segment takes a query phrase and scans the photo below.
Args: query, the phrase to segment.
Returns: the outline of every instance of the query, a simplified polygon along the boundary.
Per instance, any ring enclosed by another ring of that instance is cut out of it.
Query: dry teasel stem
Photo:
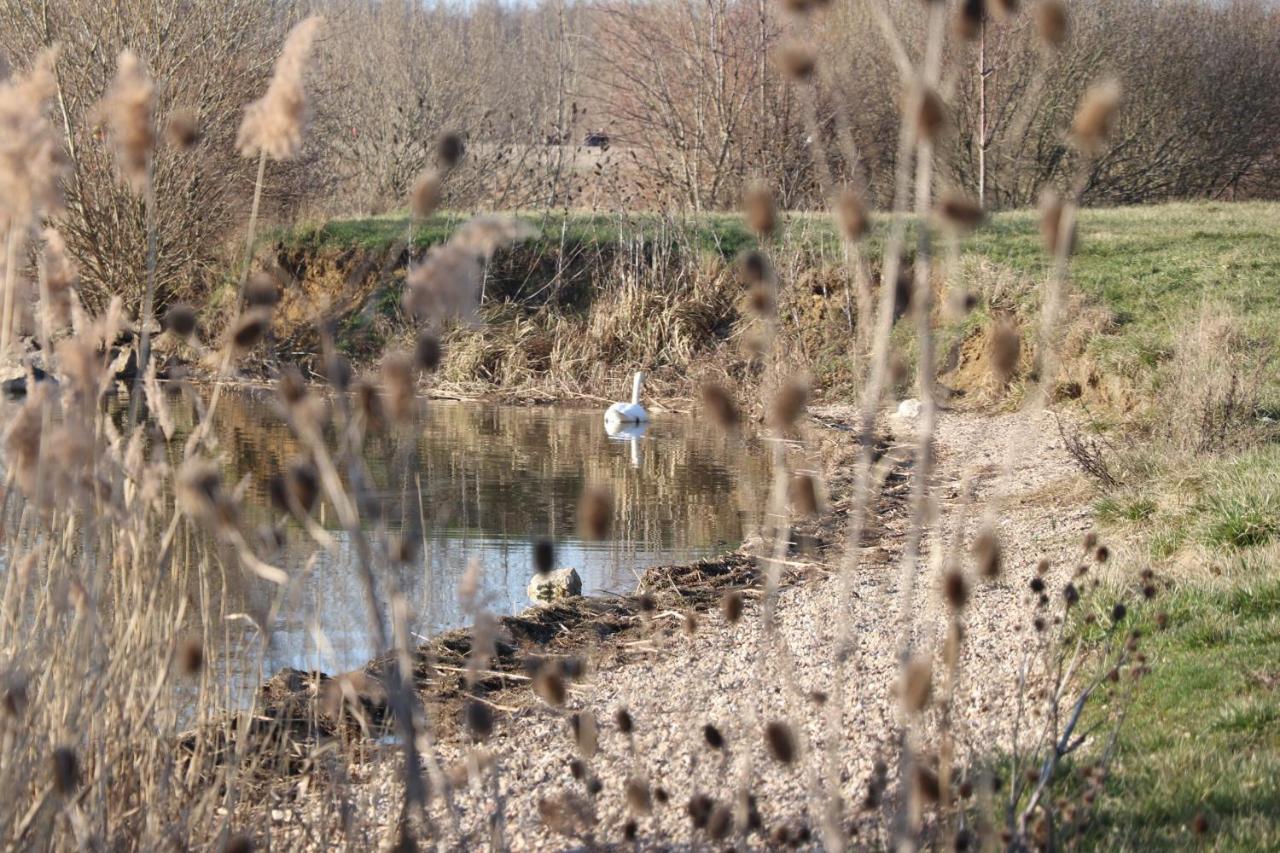
[[[802,473],[794,475],[789,485],[789,495],[795,513],[799,516],[813,516],[817,514],[819,509],[818,491],[815,479],[810,475]]]
[[[453,169],[459,164],[465,153],[465,143],[463,137],[458,132],[445,132],[438,140],[436,148],[436,155],[441,166],[447,169]]]
[[[580,501],[578,514],[579,528],[584,538],[594,541],[600,541],[608,536],[613,518],[613,503],[611,495],[601,487],[591,487],[584,492]]]
[[[769,425],[776,429],[786,429],[793,426],[803,412],[808,400],[808,389],[806,385],[794,379],[783,384],[774,395],[770,403],[767,420]]]
[[[1050,47],[1059,48],[1065,43],[1069,33],[1069,21],[1066,9],[1061,0],[1042,0],[1035,8],[1034,15],[1037,31],[1043,42]]]
[[[777,212],[773,196],[768,187],[762,184],[755,184],[747,189],[743,196],[742,203],[743,214],[749,229],[762,239],[772,235],[777,227]]]
[[[555,557],[555,548],[552,540],[544,537],[535,541],[533,547],[533,560],[535,572],[540,575],[547,575],[554,569]]]
[[[712,383],[701,385],[700,396],[704,407],[714,422],[723,429],[733,429],[738,426],[740,418],[738,410],[729,392],[722,386]]]
[[[900,698],[905,710],[911,713],[920,713],[928,704],[932,690],[932,665],[930,659],[923,657],[915,657],[905,663],[903,670]]]
[[[184,303],[176,303],[168,309],[161,321],[161,326],[163,330],[182,338],[188,337],[195,332],[197,324],[197,314],[193,307]]]
[[[996,379],[1002,384],[1007,383],[1016,372],[1021,353],[1021,339],[1015,324],[1009,318],[1001,318],[994,324],[989,343],[989,356]]]
[[[859,193],[851,187],[845,187],[837,198],[835,204],[836,216],[841,233],[845,239],[851,242],[856,242],[866,235],[870,228],[870,216],[868,210]]]
[[[975,538],[972,547],[972,553],[976,563],[978,573],[982,578],[993,579],[1000,574],[1002,566],[1002,548],[994,528],[989,525],[984,525]]]
[[[797,746],[795,736],[790,726],[782,721],[772,721],[765,726],[765,740],[771,756],[782,764],[790,764],[796,760]]]
[[[795,40],[782,45],[779,49],[778,60],[780,66],[786,76],[795,81],[807,81],[813,74],[816,68],[817,60],[816,54],[810,46]]]
[[[1079,149],[1088,153],[1098,153],[1109,135],[1114,116],[1120,105],[1121,91],[1119,84],[1112,80],[1093,85],[1083,96],[1072,123],[1072,139]]]

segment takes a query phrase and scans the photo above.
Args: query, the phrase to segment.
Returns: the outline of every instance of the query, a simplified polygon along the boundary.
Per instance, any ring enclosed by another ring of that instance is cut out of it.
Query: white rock
[[[905,418],[915,418],[919,416],[922,408],[922,402],[916,399],[910,398],[901,401],[897,409],[897,416]]]
[[[527,593],[533,604],[546,604],[565,598],[582,595],[582,581],[575,568],[569,567],[556,570],[544,575],[536,575],[529,580]]]

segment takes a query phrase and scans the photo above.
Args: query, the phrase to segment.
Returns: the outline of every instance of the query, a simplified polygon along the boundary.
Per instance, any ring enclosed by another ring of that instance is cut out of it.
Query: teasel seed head
[[[180,672],[186,676],[193,676],[199,674],[203,667],[204,659],[204,650],[202,642],[194,637],[188,637],[180,641],[177,653],[178,667]]]
[[[1108,561],[1110,556],[1110,549],[1105,545],[1099,545],[1094,552],[1094,559],[1099,563],[1104,563]]]
[[[569,722],[576,746],[581,756],[588,761],[595,756],[598,749],[598,727],[594,715],[588,711],[581,711],[570,715]]]
[[[1017,14],[1020,5],[1019,0],[987,0],[987,10],[989,14],[997,20],[1002,22]]]
[[[985,15],[985,5],[984,0],[960,0],[953,23],[953,28],[957,36],[965,40],[972,41],[978,38]]]
[[[386,423],[386,414],[382,396],[374,383],[367,378],[360,378],[352,386],[357,411],[362,414],[366,427],[371,430],[378,431],[382,430]]]
[[[1021,355],[1021,337],[1015,324],[1011,319],[1001,317],[994,322],[989,343],[989,355],[993,372],[997,381],[1001,384],[1007,384],[1015,375]]]
[[[776,720],[768,723],[765,728],[765,739],[770,755],[776,760],[783,764],[789,765],[795,761],[797,753],[797,745],[794,733],[789,725],[783,721]]]
[[[637,776],[633,776],[626,781],[624,789],[626,801],[632,813],[641,816],[650,814],[652,810],[652,801],[650,789],[647,781]]]
[[[904,663],[900,691],[900,700],[905,710],[913,714],[921,713],[928,705],[932,690],[932,664],[928,657],[917,656]]]
[[[638,835],[638,823],[633,819],[629,819],[624,823],[623,830],[624,840],[630,843],[635,841]]]
[[[808,81],[816,70],[817,56],[811,46],[799,41],[789,41],[780,46],[778,50],[778,63],[785,75],[793,81],[802,82]]]
[[[548,538],[540,538],[533,543],[533,561],[535,572],[539,575],[546,575],[553,571],[555,562],[555,547],[553,541]]]
[[[747,293],[746,303],[750,312],[760,318],[772,317],[776,309],[775,297],[772,289],[768,284],[761,282],[750,286]]]
[[[804,412],[807,404],[809,391],[807,385],[793,378],[783,383],[773,395],[767,415],[768,424],[775,429],[784,430],[792,427]]]
[[[1061,48],[1069,36],[1069,20],[1065,5],[1061,0],[1040,0],[1034,11],[1034,15],[1037,31],[1042,41],[1051,48]]]
[[[1110,132],[1115,115],[1119,108],[1121,100],[1121,89],[1119,83],[1113,80],[1099,82],[1089,88],[1082,99],[1073,120],[1071,136],[1075,146],[1086,153],[1097,154],[1102,148]]]
[[[726,804],[716,804],[712,810],[707,822],[706,830],[709,837],[715,841],[721,841],[728,837],[733,830],[733,812]]]
[[[418,369],[425,372],[434,372],[440,365],[442,353],[442,347],[437,337],[429,331],[424,330],[418,333],[415,344],[414,357]]]
[[[743,214],[748,228],[763,240],[772,235],[777,227],[777,212],[773,194],[767,186],[761,183],[756,183],[747,188],[743,196],[742,203]]]
[[[392,353],[384,359],[381,368],[381,373],[383,396],[387,408],[392,418],[398,421],[404,421],[414,412],[416,386],[414,374],[414,360],[406,353]]]
[[[555,707],[562,707],[567,699],[567,686],[562,675],[556,667],[544,663],[537,673],[533,681],[533,687],[536,694],[549,704]]]
[[[246,285],[245,294],[245,303],[251,308],[260,308],[273,309],[280,301],[280,289],[275,279],[267,273],[259,272],[252,275]]]
[[[764,253],[758,250],[748,250],[741,253],[738,258],[737,265],[739,273],[744,282],[750,285],[767,284],[772,276],[772,269],[767,257]]]
[[[1083,551],[1088,552],[1094,550],[1098,543],[1098,537],[1096,531],[1090,531],[1085,534],[1082,541],[1083,545]]]
[[[465,722],[466,728],[475,742],[484,742],[492,735],[494,724],[493,712],[487,704],[478,700],[472,699],[467,702],[464,708]]]
[[[459,164],[465,154],[465,141],[461,134],[452,131],[442,134],[437,143],[436,150],[436,158],[442,168],[451,170]]]
[[[869,211],[860,194],[852,187],[845,187],[838,196],[834,206],[840,231],[844,239],[850,242],[856,242],[862,239],[870,229],[871,220]]]
[[[743,611],[743,597],[741,592],[737,590],[730,590],[724,594],[721,600],[721,606],[724,617],[729,624],[736,624],[741,618]]]
[[[908,114],[911,118],[916,139],[931,142],[935,141],[947,125],[947,112],[942,100],[934,90],[918,85],[911,91],[908,100]]]
[[[170,146],[182,152],[188,151],[198,144],[202,136],[198,118],[194,111],[187,109],[177,109],[171,113],[166,124],[165,132],[166,140]]]
[[[713,724],[708,723],[703,726],[703,733],[705,741],[710,748],[717,750],[723,749],[725,745],[725,741],[723,736],[719,729]]]
[[[1045,588],[1045,582],[1041,577],[1037,576],[1032,578],[1029,584],[1030,588],[1033,592],[1038,594],[1043,592]]]
[[[53,750],[50,761],[52,778],[55,790],[64,797],[74,794],[80,785],[80,768],[77,754],[72,748],[63,746]]]
[[[268,309],[260,308],[252,308],[239,315],[230,330],[230,340],[237,354],[241,355],[246,353],[258,344],[265,336],[270,326],[271,318],[271,313]]]
[[[811,475],[803,473],[797,473],[792,478],[789,485],[789,496],[793,507],[793,511],[797,516],[806,517],[816,516],[819,511],[819,503],[818,488],[815,480]]]
[[[705,794],[697,793],[690,798],[687,807],[687,812],[694,828],[700,830],[706,828],[715,804],[713,800]]]
[[[252,853],[255,848],[254,842],[247,834],[241,833],[236,833],[229,837],[223,850],[223,853]]]
[[[187,338],[195,332],[197,325],[197,314],[195,308],[185,303],[175,303],[168,308],[161,322],[162,330],[169,332],[180,338]]]
[[[1068,608],[1074,605],[1079,601],[1080,595],[1078,589],[1073,583],[1067,583],[1063,590],[1063,598]]]
[[[291,408],[295,407],[306,400],[308,393],[307,384],[299,368],[295,365],[287,365],[280,371],[277,381],[277,386],[281,399]]]
[[[422,174],[415,182],[411,190],[410,203],[412,213],[415,218],[424,220],[430,217],[437,209],[441,202],[443,194],[443,186],[438,174],[432,170]]]
[[[1062,217],[1065,207],[1064,202],[1058,194],[1052,191],[1047,191],[1041,195],[1040,204],[1040,229],[1046,252],[1052,256],[1056,256],[1060,246]],[[1064,251],[1068,255],[1073,254],[1075,247],[1076,233],[1074,223],[1067,238]]]
[[[334,390],[343,394],[351,388],[354,377],[354,373],[350,363],[341,353],[334,353],[331,357],[327,358],[324,365],[324,376]]]
[[[1117,602],[1113,607],[1111,616],[1113,623],[1117,624],[1123,621],[1127,615],[1127,608],[1123,602]]]
[[[914,766],[913,784],[914,792],[921,802],[937,803],[940,799],[941,789],[939,777],[932,769],[918,762]]]
[[[980,529],[972,545],[972,552],[977,568],[978,574],[983,578],[994,579],[1000,574],[1002,566],[1002,548],[998,537],[993,527],[987,524]]]
[[[629,711],[624,707],[619,707],[614,714],[614,722],[620,732],[625,735],[630,735],[634,730],[634,721]]]
[[[699,626],[699,620],[696,611],[690,610],[684,614],[683,628],[685,635],[691,638],[696,634]]]
[[[704,408],[710,416],[713,422],[722,429],[731,430],[735,429],[739,426],[740,417],[737,407],[730,393],[723,386],[713,383],[706,383],[700,387],[699,392]]]
[[[945,573],[943,586],[944,590],[944,595],[950,607],[956,611],[962,610],[968,600],[969,591],[967,582],[960,567],[953,567]]]
[[[581,498],[578,510],[578,524],[581,535],[586,539],[592,541],[600,541],[608,536],[612,525],[614,512],[612,496],[601,486],[586,488]]]
[[[946,194],[940,201],[938,209],[939,216],[944,225],[958,233],[970,233],[981,224],[985,217],[985,211],[974,200],[955,194]]]

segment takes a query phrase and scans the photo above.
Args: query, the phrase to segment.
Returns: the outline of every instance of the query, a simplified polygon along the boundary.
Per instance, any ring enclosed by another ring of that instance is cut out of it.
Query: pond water
[[[366,439],[364,451],[371,499],[362,507],[385,613],[391,590],[400,589],[408,604],[410,628],[419,639],[470,622],[458,598],[459,581],[473,560],[479,564],[483,607],[500,615],[527,608],[533,542],[545,536],[555,540],[558,567],[576,567],[586,594],[630,593],[646,567],[710,557],[736,546],[752,528],[768,485],[767,454],[692,417],[657,415],[640,435],[608,436],[599,410],[426,401],[414,422]],[[215,630],[233,690],[253,689],[261,672],[268,675],[286,666],[334,673],[359,668],[374,656],[353,542],[337,523],[332,508],[321,503],[315,516],[338,543],[332,551],[319,548],[296,522],[283,523],[284,544],[262,555],[290,575],[285,588],[227,566],[221,582]],[[228,483],[243,483],[246,520],[265,529],[284,520],[269,502],[269,479],[299,450],[270,393],[224,394],[214,423]],[[584,542],[575,530],[578,500],[586,486],[603,488],[613,495],[615,512],[610,539]],[[399,534],[421,544],[409,562],[396,566],[382,545]],[[265,652],[255,623],[272,625]],[[195,413],[178,409],[179,432]]]

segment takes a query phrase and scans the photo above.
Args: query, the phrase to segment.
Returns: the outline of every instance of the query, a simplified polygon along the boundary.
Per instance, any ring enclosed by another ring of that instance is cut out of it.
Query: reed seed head
[[[134,192],[141,192],[148,182],[151,159],[156,141],[153,118],[155,90],[138,56],[127,48],[118,56],[116,76],[96,109],[99,121],[105,122],[116,147],[117,161],[121,176]]]
[[[1099,153],[1110,134],[1115,115],[1121,103],[1121,89],[1119,83],[1112,79],[1095,84],[1088,89],[1082,99],[1073,120],[1071,135],[1073,143],[1082,151],[1089,154]]]
[[[760,282],[750,286],[747,293],[746,302],[749,311],[758,317],[765,318],[773,316],[776,306],[773,289],[768,283]]]
[[[765,739],[770,755],[776,760],[783,764],[789,765],[795,761],[797,754],[797,743],[792,729],[786,722],[774,720],[768,723],[765,728]]]
[[[862,239],[870,230],[871,220],[869,211],[860,194],[852,187],[845,187],[838,196],[835,203],[836,216],[840,231],[845,240],[852,242],[856,242]]]
[[[303,81],[312,44],[324,19],[312,16],[295,25],[287,36],[266,93],[247,107],[237,137],[237,147],[244,157],[255,157],[262,153],[276,160],[293,159],[301,149],[307,110],[307,103]]]
[[[769,238],[777,229],[777,210],[773,195],[769,188],[760,182],[750,186],[744,193],[742,200],[742,207],[744,218],[749,229],[761,239]]]
[[[602,487],[588,487],[581,497],[578,510],[578,522],[581,535],[587,540],[598,541],[605,539],[609,534],[612,524],[614,511],[612,496]]]
[[[1069,35],[1069,20],[1065,5],[1061,0],[1042,0],[1035,6],[1034,15],[1037,32],[1044,44],[1052,48],[1059,48],[1064,45]]]
[[[8,81],[0,81],[0,137],[5,141],[0,155],[0,219],[13,223],[26,223],[42,212],[53,213],[61,207],[60,179],[65,170],[66,162],[58,135],[49,119],[48,105],[58,91],[54,70],[58,50],[51,48],[39,53],[26,74],[14,74]]]
[[[202,642],[198,639],[193,637],[188,637],[180,642],[177,652],[177,656],[179,671],[185,676],[193,676],[199,673],[203,667],[204,659],[204,651]]]

